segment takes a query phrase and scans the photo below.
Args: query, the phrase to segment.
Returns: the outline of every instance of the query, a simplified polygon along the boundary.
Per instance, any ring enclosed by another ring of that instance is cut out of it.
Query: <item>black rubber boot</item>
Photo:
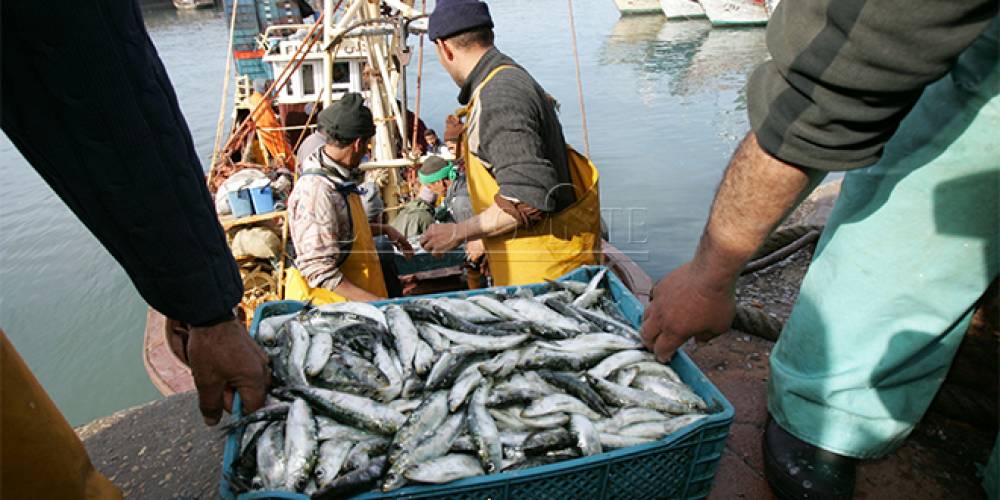
[[[772,490],[782,500],[798,499],[831,500],[844,500],[852,498],[854,492],[856,459],[841,456],[809,444],[795,437],[780,427],[773,419],[769,419],[763,438],[763,452],[765,475]]]

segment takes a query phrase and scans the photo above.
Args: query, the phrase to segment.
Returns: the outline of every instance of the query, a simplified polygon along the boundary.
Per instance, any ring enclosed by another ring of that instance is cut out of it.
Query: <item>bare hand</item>
[[[235,319],[209,327],[192,327],[187,340],[186,354],[199,396],[199,406],[205,422],[209,427],[217,424],[221,417],[223,408],[231,412],[234,393],[240,393],[244,414],[263,407],[269,382],[268,358],[261,348],[250,338],[242,322]]]
[[[465,252],[469,261],[475,263],[476,263],[482,258],[485,253],[485,247],[483,241],[480,239],[467,241],[465,245]]]
[[[421,239],[421,246],[435,257],[441,257],[445,252],[453,249],[463,242],[459,234],[458,224],[448,224],[433,224],[427,228]]]
[[[650,304],[645,311],[641,333],[644,345],[655,353],[659,361],[667,362],[681,345],[693,336],[702,341],[708,340],[729,329],[735,312],[735,302],[731,287],[721,283],[706,283],[704,277],[688,262],[663,278],[653,289]]]

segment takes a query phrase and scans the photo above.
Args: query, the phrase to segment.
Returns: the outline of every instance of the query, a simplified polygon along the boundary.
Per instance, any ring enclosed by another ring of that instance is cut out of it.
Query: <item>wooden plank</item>
[[[714,26],[721,26],[766,25],[768,18],[767,13],[762,3],[758,3],[752,0],[700,0],[707,16]]]
[[[279,218],[285,218],[286,214],[286,211],[275,211],[262,214],[257,214],[239,218],[234,218],[230,216],[226,216],[220,217],[220,222],[225,230],[228,230],[237,226],[253,224]]]

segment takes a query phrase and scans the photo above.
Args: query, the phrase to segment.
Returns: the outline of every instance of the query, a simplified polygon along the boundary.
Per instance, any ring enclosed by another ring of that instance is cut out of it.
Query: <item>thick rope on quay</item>
[[[783,323],[763,310],[750,305],[738,304],[731,328],[774,342],[778,340],[783,327]]]

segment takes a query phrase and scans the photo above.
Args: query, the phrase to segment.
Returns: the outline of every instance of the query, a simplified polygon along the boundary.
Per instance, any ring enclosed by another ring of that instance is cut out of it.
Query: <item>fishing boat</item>
[[[699,0],[708,18],[713,26],[743,26],[766,25],[769,16],[764,4],[763,0]]]
[[[290,263],[288,219],[279,199],[268,192],[262,210],[251,186],[251,200],[240,199],[245,187],[232,191],[233,185],[264,178],[271,180],[283,172],[294,173],[307,136],[314,130],[316,113],[350,91],[364,94],[377,126],[370,157],[360,168],[381,195],[388,220],[414,195],[406,174],[422,162],[416,146],[423,135],[419,127],[422,65],[426,15],[402,0],[347,0],[324,2],[324,9],[306,17],[317,17],[316,22],[305,22],[297,0],[225,0],[225,10],[230,21],[231,53],[235,66],[233,125],[225,142],[219,133],[207,181],[244,282],[244,296],[238,309],[248,324],[260,303],[284,298],[283,278]],[[173,355],[166,342],[167,321],[158,311],[148,310],[144,346],[144,364],[155,387],[165,395],[194,389],[189,370]],[[408,263],[399,258],[405,295],[461,290],[468,286],[460,260],[435,259],[426,254]],[[605,241],[603,245],[604,264],[610,267],[640,300],[648,299],[652,280],[624,253]],[[266,234],[262,241],[273,243],[264,254],[240,244],[242,234]],[[403,103],[408,103],[408,83],[415,83],[415,107],[411,113]],[[415,82],[408,82],[408,70],[413,62],[417,64]],[[218,129],[222,129],[224,115],[220,113]],[[414,37],[418,39],[418,48],[411,45]]]
[[[661,9],[668,19],[672,20],[677,19],[699,19],[707,17],[705,11],[699,2],[695,0],[660,0]]]
[[[215,0],[172,0],[173,5],[180,10],[186,10],[208,8],[212,8],[215,4]]]
[[[621,15],[646,14],[652,14],[661,13],[662,11],[658,0],[614,0],[616,6]]]

